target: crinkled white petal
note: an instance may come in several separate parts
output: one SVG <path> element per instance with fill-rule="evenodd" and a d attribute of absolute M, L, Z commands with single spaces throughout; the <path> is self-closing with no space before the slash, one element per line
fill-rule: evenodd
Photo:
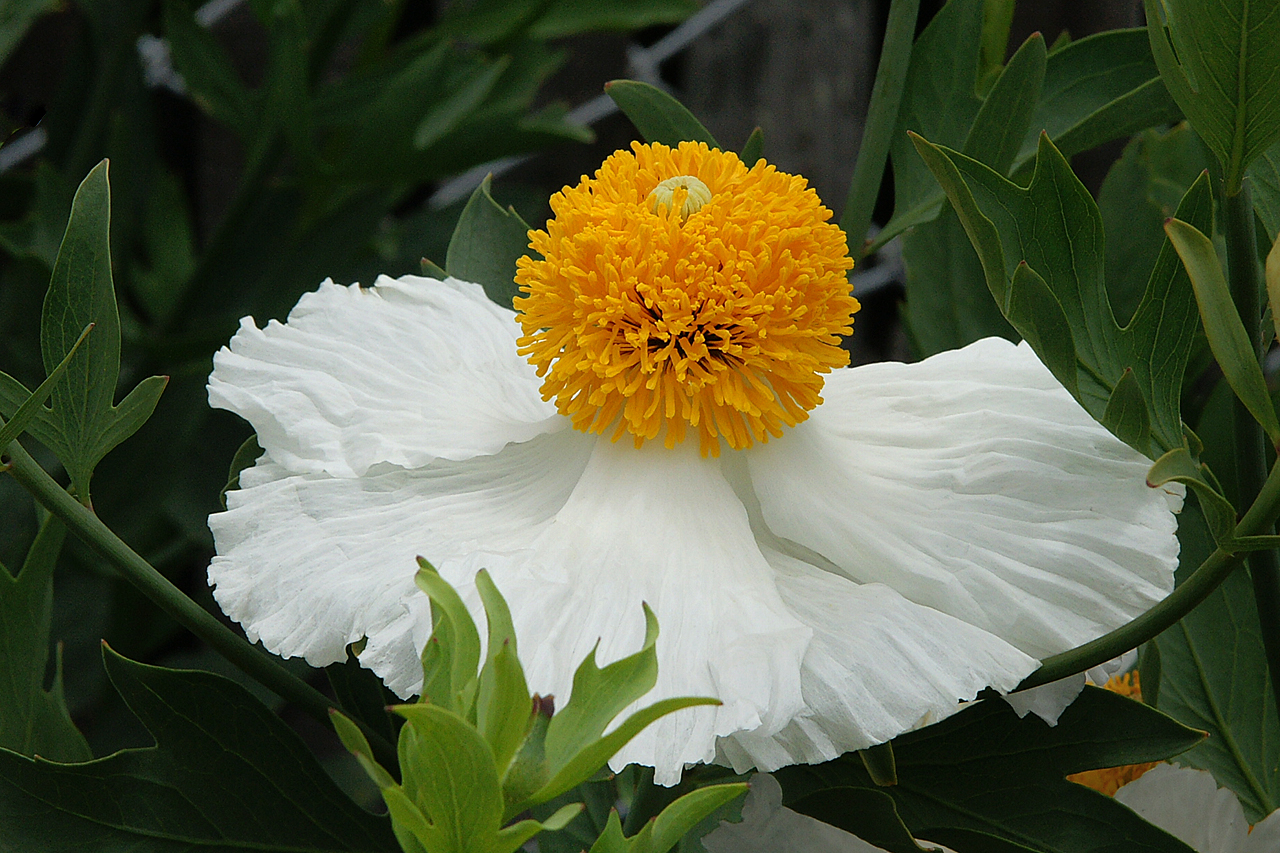
<path fill-rule="evenodd" d="M 443 460 L 410 472 L 386 464 L 355 479 L 292 473 L 265 457 L 241 475 L 241 489 L 228 493 L 228 510 L 209 517 L 218 553 L 208 570 L 215 597 L 225 613 L 244 627 L 249 637 L 284 657 L 302 656 L 317 667 L 345 659 L 345 645 L 369 637 L 360 659 L 401 696 L 408 697 L 420 689 L 422 674 L 418 654 L 431 630 L 429 601 L 413 584 L 418 554 L 448 566 L 480 549 L 496 553 L 525 549 L 563 506 L 587 462 L 594 439 L 570 429 L 504 448 L 501 453 L 458 462 Z"/>
<path fill-rule="evenodd" d="M 251 423 L 270 458 L 295 474 L 322 472 L 341 477 L 359 476 L 383 461 L 407 468 L 419 467 L 437 458 L 455 460 L 496 453 L 508 444 L 567 427 L 568 423 L 539 394 L 540 383 L 533 368 L 515 353 L 519 330 L 512 311 L 491 303 L 478 285 L 451 279 L 442 282 L 407 275 L 396 280 L 380 276 L 374 288 L 345 287 L 326 281 L 317 291 L 303 296 L 284 324 L 272 321 L 261 330 L 247 317 L 230 343 L 216 354 L 208 388 L 210 405 L 236 412 Z"/>
<path fill-rule="evenodd" d="M 641 601 L 649 603 L 659 621 L 657 686 L 633 708 L 673 696 L 711 696 L 724 705 L 682 710 L 651 725 L 610 761 L 616 769 L 633 762 L 653 766 L 658 784 L 675 784 L 686 764 L 712 760 L 717 737 L 744 731 L 777 732 L 804 710 L 800 664 L 814 632 L 783 603 L 772 569 L 755 542 L 743 506 L 722 475 L 718 460 L 702 458 L 691 442 L 669 450 L 652 441 L 637 451 L 630 443 L 601 439 L 571 496 L 527 552 L 502 556 L 478 553 L 448 580 L 462 583 L 479 568 L 488 568 L 510 605 L 530 689 L 556 695 L 559 705 L 569 695 L 573 671 L 599 640 L 598 662 L 602 665 L 639 650 L 645 633 Z"/>
<path fill-rule="evenodd" d="M 766 548 L 783 601 L 815 634 L 802 663 L 801 682 L 806 710 L 778 733 L 744 732 L 720 740 L 718 758 L 741 772 L 755 767 L 766 771 L 797 763 L 815 763 L 830 760 L 848 751 L 865 748 L 922 725 L 947 717 L 987 686 L 1009 691 L 1038 666 L 1038 662 L 989 633 L 927 607 L 911 603 L 883 584 L 859 584 Z"/>
<path fill-rule="evenodd" d="M 998 636 L 1038 659 L 1089 641 L 1142 613 L 1171 590 L 1178 551 L 1174 510 L 1180 507 L 1182 492 L 1148 488 L 1144 479 L 1151 462 L 1113 437 L 1081 409 L 1028 348 L 993 338 L 910 365 L 886 363 L 832 372 L 825 385 L 825 403 L 782 438 L 751 449 L 746 456 L 766 524 L 776 535 L 816 552 L 858 583 L 885 583 L 910 600 L 947 613 Z"/>
<path fill-rule="evenodd" d="M 1249 837 L 1249 826 L 1236 795 L 1228 789 L 1219 787 L 1210 772 L 1164 764 L 1159 764 L 1134 781 L 1120 788 L 1114 797 L 1151 823 L 1180 839 L 1200 853 L 1274 853 L 1279 847 L 1254 845 Z M 1258 830 L 1275 831 L 1260 825 Z M 1270 840 L 1264 835 L 1258 837 L 1264 842 Z"/>
<path fill-rule="evenodd" d="M 758 773 L 749 780 L 751 787 L 742 808 L 742 820 L 738 823 L 721 822 L 719 827 L 701 840 L 703 847 L 710 853 L 882 853 L 880 849 L 849 833 L 782 806 L 782 788 L 772 776 Z M 949 849 L 926 842 L 919 842 L 927 849 L 950 853 Z"/>

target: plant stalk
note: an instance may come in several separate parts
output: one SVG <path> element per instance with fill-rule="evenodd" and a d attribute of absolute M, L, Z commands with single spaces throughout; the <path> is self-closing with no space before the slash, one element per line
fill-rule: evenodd
<path fill-rule="evenodd" d="M 60 519 L 86 544 L 115 567 L 140 591 L 165 612 L 255 680 L 284 699 L 295 704 L 327 727 L 331 727 L 329 709 L 339 707 L 317 690 L 295 676 L 266 654 L 253 646 L 188 597 L 111 531 L 92 511 L 81 504 L 56 482 L 15 440 L 0 455 L 0 470 L 6 470 L 49 512 Z M 379 761 L 386 767 L 397 767 L 396 749 L 385 738 L 357 720 Z"/>
<path fill-rule="evenodd" d="M 1236 193 L 1226 195 L 1224 206 L 1228 268 L 1231 290 L 1239 314 L 1259 360 L 1264 356 L 1260 298 L 1261 287 L 1251 191 L 1247 180 Z M 1274 698 L 1280 709 L 1280 562 L 1274 549 L 1251 553 L 1248 561 Z M 1238 398 L 1234 405 L 1237 472 L 1240 505 L 1251 503 L 1260 490 L 1266 468 L 1267 452 L 1261 427 Z M 1259 532 L 1269 535 L 1275 531 L 1269 527 Z"/>
<path fill-rule="evenodd" d="M 847 238 L 850 252 L 855 261 L 861 260 L 864 254 L 866 239 L 897 122 L 913 47 L 919 0 L 892 0 L 886 24 L 886 31 L 863 133 L 845 206 L 839 223 Z"/>

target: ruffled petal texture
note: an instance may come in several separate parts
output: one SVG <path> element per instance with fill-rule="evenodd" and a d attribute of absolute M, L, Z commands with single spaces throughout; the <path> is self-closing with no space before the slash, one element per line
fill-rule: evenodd
<path fill-rule="evenodd" d="M 1096 638 L 1148 609 L 1171 591 L 1178 552 L 1173 511 L 1181 507 L 1181 492 L 1147 488 L 1144 477 L 1151 462 L 1112 436 L 1080 407 L 1027 347 L 992 338 L 912 364 L 886 363 L 833 372 L 824 392 L 826 402 L 790 434 L 746 454 L 765 522 L 775 534 L 818 556 L 858 583 L 884 583 L 908 598 L 988 631 L 1039 659 Z"/>
<path fill-rule="evenodd" d="M 211 406 L 231 410 L 251 422 L 270 458 L 296 473 L 324 472 L 339 477 L 361 476 L 379 462 L 412 469 L 438 458 L 457 460 L 495 453 L 506 446 L 568 425 L 540 396 L 535 371 L 514 352 L 518 333 L 514 312 L 491 303 L 478 285 L 451 279 L 443 282 L 408 276 L 397 280 L 380 276 L 374 288 L 345 287 L 326 281 L 318 291 L 303 296 L 283 325 L 272 320 L 261 330 L 247 317 L 228 346 L 216 353 L 208 390 Z"/>
<path fill-rule="evenodd" d="M 413 584 L 417 555 L 429 558 L 484 623 L 473 579 L 486 568 L 509 603 L 530 688 L 566 702 L 576 667 L 595 648 L 600 666 L 637 651 L 644 636 L 643 601 L 660 620 L 658 684 L 637 706 L 674 696 L 713 696 L 724 704 L 670 714 L 637 737 L 612 762 L 654 765 L 659 783 L 674 784 L 687 764 L 720 760 L 741 771 L 828 760 L 948 715 L 987 686 L 1010 691 L 1049 654 L 1091 639 L 1146 609 L 1169 590 L 1177 553 L 1171 495 L 1145 487 L 1147 462 L 1092 421 L 1026 349 L 991 340 L 920 363 L 836 370 L 827 381 L 827 403 L 776 441 L 707 459 L 693 441 L 669 448 L 583 434 L 540 398 L 537 374 L 517 356 L 513 313 L 488 303 L 478 285 L 408 277 L 366 289 L 326 284 L 300 302 L 287 321 L 258 330 L 250 319 L 215 360 L 209 399 L 251 421 L 266 452 L 210 521 L 217 549 L 208 576 L 223 610 L 270 650 L 322 666 L 345 658 L 345 645 L 368 638 L 360 660 L 404 698 L 421 689 L 420 650 L 431 632 L 430 602 Z"/>

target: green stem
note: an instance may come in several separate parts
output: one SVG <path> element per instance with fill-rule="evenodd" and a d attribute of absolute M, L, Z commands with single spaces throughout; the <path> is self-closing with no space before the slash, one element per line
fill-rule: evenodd
<path fill-rule="evenodd" d="M 852 256 L 858 261 L 864 256 L 865 242 L 897 122 L 912 51 L 919 0 L 892 0 L 886 26 L 886 31 L 861 142 L 850 187 L 839 225 L 845 231 Z"/>
<path fill-rule="evenodd" d="M 273 659 L 253 646 L 189 598 L 121 540 L 90 510 L 82 505 L 48 475 L 16 440 L 0 453 L 0 464 L 42 505 L 96 552 L 118 569 L 128 580 L 161 609 L 247 674 L 275 693 L 298 706 L 327 727 L 331 726 L 329 709 L 339 707 L 321 693 L 292 674 Z M 397 765 L 396 750 L 387 740 L 362 723 L 357 723 L 368 739 L 379 761 L 389 768 Z"/>
<path fill-rule="evenodd" d="M 1232 294 L 1245 329 L 1249 334 L 1258 360 L 1264 355 L 1261 319 L 1259 267 L 1250 187 L 1246 181 L 1237 192 L 1227 194 L 1225 201 L 1226 246 Z M 1275 550 L 1264 550 L 1249 555 L 1249 566 L 1274 697 L 1280 709 L 1280 561 Z M 1251 502 L 1260 489 L 1266 465 L 1266 447 L 1261 426 L 1237 398 L 1234 408 L 1238 482 L 1241 505 Z M 1261 533 L 1268 534 L 1275 532 L 1268 527 Z"/>
<path fill-rule="evenodd" d="M 1123 626 L 1095 640 L 1044 660 L 1041 667 L 1025 679 L 1017 689 L 1036 687 L 1089 669 L 1117 657 L 1151 639 L 1176 623 L 1211 594 L 1244 558 L 1244 552 L 1234 553 L 1219 547 L 1181 584 L 1167 597 L 1145 613 Z M 1271 470 L 1256 499 L 1237 527 L 1239 536 L 1258 535 L 1273 528 L 1280 511 L 1280 464 Z"/>

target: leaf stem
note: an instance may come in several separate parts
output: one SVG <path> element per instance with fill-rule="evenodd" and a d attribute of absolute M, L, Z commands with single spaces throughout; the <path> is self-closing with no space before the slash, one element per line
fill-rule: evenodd
<path fill-rule="evenodd" d="M 1264 354 L 1261 319 L 1259 267 L 1250 187 L 1246 181 L 1232 194 L 1229 188 L 1225 200 L 1226 244 L 1231 291 L 1239 314 L 1253 346 L 1255 358 L 1261 359 Z M 1248 560 L 1276 708 L 1280 708 L 1280 564 L 1275 550 L 1260 550 L 1251 554 Z M 1234 407 L 1237 475 L 1240 505 L 1253 501 L 1260 489 L 1266 465 L 1266 450 L 1261 426 L 1237 397 Z M 1269 527 L 1259 532 L 1270 535 L 1274 530 Z"/>
<path fill-rule="evenodd" d="M 327 727 L 331 726 L 329 710 L 337 705 L 241 637 L 188 597 L 120 539 L 89 509 L 82 505 L 45 472 L 16 440 L 0 451 L 0 464 L 7 465 L 8 472 L 42 505 L 96 552 L 118 569 L 129 581 L 161 609 L 251 677 L 281 697 L 297 705 Z M 397 766 L 396 750 L 387 740 L 364 724 L 358 722 L 380 762 L 389 767 Z"/>
<path fill-rule="evenodd" d="M 1137 647 L 1176 623 L 1212 593 L 1220 584 L 1244 559 L 1245 552 L 1234 552 L 1218 547 L 1192 574 L 1167 597 L 1145 613 L 1123 626 L 1088 643 L 1045 659 L 1039 669 L 1030 675 L 1018 686 L 1020 690 L 1042 685 L 1090 669 Z M 1263 531 L 1272 529 L 1280 512 L 1280 464 L 1273 467 L 1254 502 L 1237 527 L 1239 536 L 1256 535 Z"/>
<path fill-rule="evenodd" d="M 887 20 L 885 35 L 862 138 L 840 226 L 845 232 L 851 253 L 856 262 L 864 256 L 866 238 L 897 122 L 913 47 L 919 0 L 892 0 Z"/>

